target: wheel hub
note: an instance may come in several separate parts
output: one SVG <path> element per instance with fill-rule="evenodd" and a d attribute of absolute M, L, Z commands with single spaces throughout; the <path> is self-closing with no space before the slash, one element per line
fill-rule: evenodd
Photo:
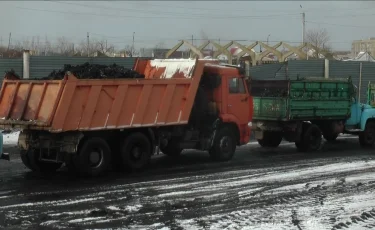
<path fill-rule="evenodd" d="M 101 164 L 103 159 L 103 155 L 102 151 L 96 150 L 95 150 L 91 152 L 89 156 L 90 166 L 93 167 L 97 167 Z"/>
<path fill-rule="evenodd" d="M 226 136 L 224 137 L 220 140 L 220 148 L 223 150 L 221 151 L 227 153 L 230 152 L 231 145 L 231 141 L 229 137 Z"/>
<path fill-rule="evenodd" d="M 139 159 L 141 158 L 142 154 L 142 152 L 140 148 L 138 147 L 134 147 L 132 150 L 132 154 L 134 158 L 138 160 Z"/>

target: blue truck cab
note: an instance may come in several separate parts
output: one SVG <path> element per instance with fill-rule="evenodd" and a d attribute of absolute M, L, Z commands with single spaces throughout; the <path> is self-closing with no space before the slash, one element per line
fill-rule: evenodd
<path fill-rule="evenodd" d="M 372 147 L 375 142 L 375 84 L 368 83 L 367 92 L 367 103 L 360 103 L 355 96 L 352 100 L 353 102 L 351 106 L 351 113 L 350 117 L 346 120 L 345 125 L 345 133 L 358 135 L 359 139 L 360 145 L 364 147 Z"/>

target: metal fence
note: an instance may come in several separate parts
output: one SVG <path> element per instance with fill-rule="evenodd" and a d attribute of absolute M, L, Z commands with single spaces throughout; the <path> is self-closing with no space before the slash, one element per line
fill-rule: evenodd
<path fill-rule="evenodd" d="M 75 57 L 53 56 L 30 56 L 30 78 L 40 78 L 48 76 L 53 70 L 58 70 L 63 68 L 65 64 L 76 65 L 83 64 L 87 62 L 91 64 L 98 64 L 107 65 L 116 64 L 128 68 L 132 68 L 136 59 L 137 58 L 124 58 L 96 57 L 92 58 L 84 57 Z M 0 58 L 0 81 L 2 82 L 5 72 L 13 69 L 19 76 L 23 77 L 23 58 Z"/>
<path fill-rule="evenodd" d="M 295 79 L 298 77 L 324 77 L 325 73 L 325 60 L 292 60 L 281 64 L 270 64 L 251 67 L 249 71 L 252 78 L 257 79 L 264 79 L 268 80 L 275 79 Z M 358 92 L 361 102 L 366 102 L 367 98 L 367 86 L 370 81 L 375 81 L 375 63 L 373 62 L 338 61 L 334 60 L 329 61 L 329 69 L 328 78 L 346 78 L 350 76 L 353 82 L 358 88 Z M 360 69 L 361 64 L 362 62 L 362 69 Z"/>

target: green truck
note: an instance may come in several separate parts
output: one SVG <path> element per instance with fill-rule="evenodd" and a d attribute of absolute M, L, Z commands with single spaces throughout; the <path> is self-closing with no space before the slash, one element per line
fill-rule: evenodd
<path fill-rule="evenodd" d="M 253 98 L 254 112 L 252 126 L 255 137 L 262 147 L 277 147 L 283 139 L 290 142 L 294 142 L 299 151 L 314 151 L 320 149 L 322 141 L 322 135 L 327 141 L 332 141 L 336 139 L 339 133 L 346 133 L 345 126 L 346 122 L 351 116 L 351 111 L 355 97 L 355 89 L 350 78 L 344 79 L 306 78 L 305 79 L 289 80 L 253 80 L 249 81 Z"/>

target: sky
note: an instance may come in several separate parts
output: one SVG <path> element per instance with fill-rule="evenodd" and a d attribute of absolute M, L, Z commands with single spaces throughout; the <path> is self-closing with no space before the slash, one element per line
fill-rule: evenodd
<path fill-rule="evenodd" d="M 119 48 L 131 45 L 134 31 L 134 41 L 136 49 L 143 48 L 151 48 L 161 44 L 166 48 L 171 48 L 181 40 L 185 39 L 191 41 L 192 35 L 194 44 L 200 44 L 203 39 L 220 39 L 221 44 L 226 43 L 230 40 L 238 40 L 245 45 L 249 45 L 255 41 L 266 41 L 268 37 L 270 44 L 275 44 L 281 40 L 297 46 L 302 40 L 302 11 L 306 14 L 306 30 L 326 29 L 330 37 L 330 46 L 335 50 L 350 50 L 352 41 L 371 37 L 375 37 L 375 1 L 237 1 L 108 1 L 0 1 L 0 45 L 8 45 L 9 33 L 12 33 L 11 38 L 12 43 L 37 37 L 44 42 L 46 37 L 52 43 L 57 43 L 57 38 L 63 36 L 76 43 L 86 41 L 88 31 L 91 39 L 105 40 Z"/>

